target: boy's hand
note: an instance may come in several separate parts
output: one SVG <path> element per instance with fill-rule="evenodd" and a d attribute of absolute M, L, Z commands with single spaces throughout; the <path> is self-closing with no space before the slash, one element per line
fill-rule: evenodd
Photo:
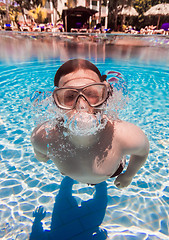
<path fill-rule="evenodd" d="M 33 217 L 35 217 L 35 220 L 40 222 L 46 215 L 46 211 L 43 210 L 45 209 L 41 206 L 39 207 L 37 207 L 35 211 L 33 213 Z"/>
<path fill-rule="evenodd" d="M 123 174 L 120 174 L 116 179 L 114 182 L 114 184 L 117 186 L 115 187 L 122 188 L 127 187 L 132 181 L 132 177 L 126 176 L 124 172 Z"/>

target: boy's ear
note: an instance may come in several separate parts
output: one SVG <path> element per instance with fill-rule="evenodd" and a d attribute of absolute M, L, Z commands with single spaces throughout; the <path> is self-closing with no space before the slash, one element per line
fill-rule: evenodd
<path fill-rule="evenodd" d="M 102 82 L 106 81 L 107 75 L 102 75 L 101 78 Z"/>

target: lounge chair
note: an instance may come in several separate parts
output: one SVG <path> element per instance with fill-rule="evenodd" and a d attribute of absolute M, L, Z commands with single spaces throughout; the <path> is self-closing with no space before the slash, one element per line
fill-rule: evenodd
<path fill-rule="evenodd" d="M 5 24 L 5 30 L 8 31 L 12 31 L 12 29 L 11 24 Z"/>
<path fill-rule="evenodd" d="M 73 33 L 78 33 L 79 31 L 79 29 L 75 28 L 71 28 L 70 32 L 71 31 Z"/>
<path fill-rule="evenodd" d="M 79 30 L 79 33 L 88 33 L 88 29 L 84 28 L 83 28 Z"/>

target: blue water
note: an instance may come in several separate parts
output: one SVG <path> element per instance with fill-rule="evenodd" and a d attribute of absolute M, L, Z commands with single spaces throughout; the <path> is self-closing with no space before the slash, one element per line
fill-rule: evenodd
<path fill-rule="evenodd" d="M 50 45 L 50 52 L 43 48 L 39 50 L 37 46 L 37 40 L 35 47 L 33 40 L 18 38 L 23 43 L 18 53 L 17 37 L 15 46 L 3 43 L 5 55 L 1 56 L 0 65 L 1 70 L 0 81 L 1 96 L 0 141 L 1 157 L 0 172 L 0 238 L 7 239 L 28 239 L 30 234 L 33 221 L 32 213 L 40 204 L 44 207 L 47 213 L 43 221 L 43 228 L 49 231 L 55 198 L 58 194 L 63 177 L 59 172 L 53 162 L 41 163 L 35 159 L 30 141 L 30 134 L 35 125 L 34 119 L 38 117 L 38 112 L 32 113 L 29 98 L 35 90 L 50 90 L 53 86 L 53 81 L 56 70 L 63 62 L 71 57 L 82 57 L 83 53 L 82 48 L 89 52 L 84 56 L 97 65 L 100 71 L 113 70 L 121 72 L 128 82 L 128 90 L 129 102 L 125 108 L 120 111 L 120 118 L 133 123 L 140 127 L 146 134 L 150 142 L 150 154 L 145 164 L 134 178 L 130 186 L 120 190 L 115 187 L 112 179 L 107 181 L 108 202 L 105 215 L 101 227 L 107 230 L 110 239 L 148 239 L 152 240 L 169 238 L 168 216 L 169 208 L 169 120 L 169 83 L 169 71 L 168 56 L 169 48 L 163 48 L 158 46 L 135 48 L 114 48 L 106 52 L 101 44 L 94 52 L 95 42 L 84 46 L 84 42 L 68 44 L 68 41 L 59 40 L 59 45 Z M 96 188 L 76 182 L 73 186 L 73 195 L 79 205 L 84 201 L 92 199 Z M 38 45 L 43 46 L 41 40 Z M 62 46 L 61 52 L 58 47 Z M 155 55 L 151 56 L 154 51 Z"/>

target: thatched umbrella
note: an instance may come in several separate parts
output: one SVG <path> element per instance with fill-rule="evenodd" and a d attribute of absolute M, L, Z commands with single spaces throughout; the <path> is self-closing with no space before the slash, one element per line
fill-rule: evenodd
<path fill-rule="evenodd" d="M 165 15 L 169 15 L 169 4 L 163 3 L 162 4 L 158 4 L 152 7 L 147 11 L 143 14 L 146 16 L 150 16 L 151 15 L 158 16 L 157 26 L 157 30 L 158 29 L 160 21 L 161 16 L 163 15 L 167 16 Z"/>
<path fill-rule="evenodd" d="M 125 5 L 122 7 L 122 5 L 120 5 L 117 7 L 118 13 L 118 15 L 122 15 L 123 17 L 123 21 L 122 21 L 124 25 L 125 21 L 125 17 L 128 16 L 138 16 L 139 15 L 135 8 L 134 7 Z"/>
<path fill-rule="evenodd" d="M 123 8 L 120 4 L 117 9 L 118 9 L 118 15 L 133 16 L 138 16 L 138 14 L 135 8 L 131 6 L 124 5 Z"/>

